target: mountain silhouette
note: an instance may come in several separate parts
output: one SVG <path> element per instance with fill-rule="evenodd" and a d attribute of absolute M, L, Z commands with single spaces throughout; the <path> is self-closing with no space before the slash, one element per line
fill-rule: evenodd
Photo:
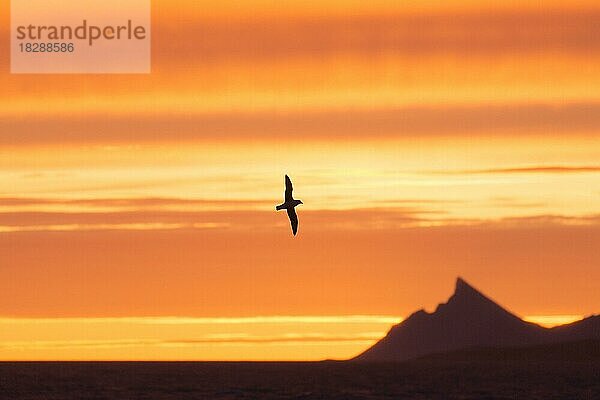
<path fill-rule="evenodd" d="M 600 339 L 600 316 L 593 316 L 570 324 L 552 328 L 545 328 L 533 323 L 524 321 L 500 306 L 474 288 L 462 279 L 457 278 L 455 292 L 446 303 L 439 305 L 432 314 L 420 309 L 398 325 L 393 326 L 386 336 L 366 351 L 353 359 L 357 361 L 404 361 L 428 355 L 472 348 L 499 348 L 520 347 L 595 339 Z"/>
<path fill-rule="evenodd" d="M 529 362 L 534 361 L 538 363 L 551 362 L 565 362 L 600 361 L 600 340 L 589 339 L 580 341 L 554 343 L 523 347 L 491 347 L 473 348 L 442 353 L 438 353 L 424 356 L 416 360 L 429 362 L 434 361 L 439 361 L 449 363 L 457 363 L 507 361 L 525 361 Z"/>

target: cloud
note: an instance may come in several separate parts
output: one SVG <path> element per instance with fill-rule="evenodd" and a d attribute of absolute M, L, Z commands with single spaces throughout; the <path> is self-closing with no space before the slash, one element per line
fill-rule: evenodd
<path fill-rule="evenodd" d="M 244 230 L 251 229 L 261 231 L 277 229 L 288 224 L 287 220 L 273 210 L 273 201 L 264 199 L 204 199 L 157 197 L 88 199 L 84 198 L 0 197 L 0 233 L 90 231 L 144 231 L 216 229 L 221 230 Z M 509 215 L 499 219 L 473 218 L 458 218 L 440 206 L 456 204 L 468 205 L 465 201 L 456 200 L 405 198 L 374 200 L 367 206 L 338 209 L 300 209 L 300 213 L 305 229 L 321 231 L 362 229 L 369 230 L 399 229 L 421 226 L 459 225 L 552 223 L 557 224 L 597 224 L 597 215 L 541 215 L 532 213 L 548 205 L 541 202 L 525 201 L 508 197 L 496 197 L 489 200 L 493 207 L 533 209 L 530 216 L 513 218 Z M 515 171 L 511 173 L 565 171 L 565 168 L 552 168 L 533 167 L 451 172 L 452 173 L 485 173 Z M 569 167 L 567 172 L 596 172 L 596 167 Z"/>
<path fill-rule="evenodd" d="M 238 207 L 242 206 L 271 205 L 272 201 L 268 200 L 244 199 L 201 199 L 181 198 L 159 197 L 135 198 L 111 198 L 89 199 L 71 199 L 49 198 L 17 197 L 0 197 L 0 207 L 23 206 L 87 206 L 97 208 L 135 209 L 144 208 L 159 208 L 167 206 L 200 206 L 223 207 L 234 206 Z"/>
<path fill-rule="evenodd" d="M 479 169 L 456 171 L 443 172 L 443 173 L 456 174 L 533 174 L 537 173 L 560 174 L 585 173 L 596 173 L 600 172 L 600 166 L 594 166 L 539 166 L 521 167 L 503 168 L 483 169 Z"/>
<path fill-rule="evenodd" d="M 374 341 L 380 339 L 384 335 L 380 333 L 364 333 L 366 334 L 344 335 L 302 334 L 286 334 L 278 336 L 225 335 L 213 337 L 209 336 L 197 338 L 172 340 L 130 339 L 118 340 L 41 340 L 0 342 L 0 348 L 9 349 L 17 348 L 23 350 L 82 348 L 97 348 L 148 347 L 163 346 L 192 347 L 200 345 L 219 345 L 262 344 L 309 343 L 329 343 L 350 342 L 361 343 Z"/>
<path fill-rule="evenodd" d="M 200 229 L 270 231 L 286 226 L 289 221 L 272 211 L 249 210 L 202 211 L 135 210 L 135 211 L 101 212 L 0 212 L 0 232 L 5 234 L 23 232 L 114 231 L 133 231 L 196 230 Z M 394 230 L 405 228 L 444 226 L 482 226 L 490 227 L 560 225 L 600 225 L 600 216 L 596 215 L 573 216 L 567 215 L 534 215 L 493 219 L 471 218 L 456 218 L 444 211 L 402 207 L 387 207 L 385 208 L 361 208 L 342 210 L 304 210 L 300 212 L 304 229 L 312 231 L 353 230 L 377 231 Z M 537 206 L 533 204 L 506 203 L 506 207 L 522 207 L 531 208 Z"/>
<path fill-rule="evenodd" d="M 286 219 L 273 211 L 246 210 L 202 211 L 135 210 L 134 211 L 100 212 L 44 212 L 38 211 L 0 212 L 0 232 L 59 231 L 130 230 L 140 230 L 205 229 L 236 229 L 269 230 L 288 223 Z M 338 211 L 334 210 L 300 211 L 305 226 L 309 226 L 313 229 L 380 229 L 416 225 L 423 220 L 422 215 L 430 214 L 439 215 L 441 211 L 433 211 L 403 208 L 362 208 Z"/>
<path fill-rule="evenodd" d="M 567 225 L 578 226 L 600 226 L 600 215 L 574 216 L 547 214 L 549 215 L 538 215 L 503 218 L 497 221 L 482 221 L 482 224 L 487 226 L 494 225 L 502 228 L 507 227 L 512 227 L 516 226 L 525 227 L 563 226 Z"/>
<path fill-rule="evenodd" d="M 174 113 L 191 114 L 198 111 L 323 109 L 327 107 L 350 108 L 394 106 L 413 103 L 440 104 L 493 101 L 594 99 L 599 76 L 595 68 L 599 54 L 600 12 L 596 9 L 570 7 L 526 9 L 513 5 L 514 10 L 492 11 L 474 7 L 467 12 L 440 10 L 427 14 L 407 14 L 404 4 L 396 6 L 396 14 L 387 9 L 379 14 L 344 13 L 282 18 L 278 16 L 252 18 L 251 14 L 239 20 L 202 18 L 202 13 L 191 14 L 186 11 L 194 6 L 188 1 L 175 11 L 155 19 L 153 26 L 153 74 L 148 76 L 18 77 L 5 73 L 0 76 L 1 143 L 18 144 L 30 141 L 51 142 L 54 135 L 64 135 L 64 141 L 86 141 L 86 130 L 93 130 L 92 141 L 121 142 L 125 140 L 158 140 L 188 138 L 246 136 L 226 127 L 234 125 L 259 137 L 276 137 L 276 130 L 263 134 L 257 125 L 246 126 L 240 121 L 217 123 L 217 132 L 212 134 L 209 117 L 192 120 L 181 129 L 181 116 L 171 115 L 153 118 L 147 116 L 168 109 Z M 64 117 L 63 123 L 52 118 L 28 121 L 44 114 Z M 8 50 L 8 30 L 4 30 L 0 50 Z M 390 125 L 380 135 L 397 135 L 404 126 L 394 130 Z M 372 124 L 362 123 L 375 133 L 380 124 L 374 116 Z M 327 135 L 345 137 L 346 131 L 333 129 Z M 3 72 L 8 72 L 8 58 L 3 58 L 0 65 Z M 300 129 L 293 125 L 280 134 Z M 146 116 L 126 117 L 136 111 Z M 104 111 L 110 116 L 89 114 Z M 113 117 L 116 124 L 105 129 Z M 162 4 L 161 10 L 174 8 Z"/>
<path fill-rule="evenodd" d="M 534 201 L 529 201 L 522 199 L 515 198 L 509 197 L 494 197 L 490 199 L 490 204 L 496 207 L 510 208 L 529 209 L 541 209 L 548 206 L 550 204 L 546 202 Z"/>
<path fill-rule="evenodd" d="M 221 344 L 242 344 L 246 343 L 257 344 L 300 343 L 356 342 L 373 341 L 380 339 L 384 336 L 380 331 L 376 333 L 366 333 L 350 335 L 336 335 L 314 334 L 288 334 L 277 336 L 257 336 L 253 337 L 249 336 L 213 337 L 194 339 L 166 341 L 162 343 L 172 345 Z"/>
<path fill-rule="evenodd" d="M 420 307 L 434 307 L 458 275 L 468 277 L 496 296 L 498 301 L 522 315 L 585 314 L 596 312 L 600 296 L 595 284 L 599 279 L 600 216 L 579 219 L 544 216 L 497 221 L 450 221 L 440 226 L 379 229 L 347 229 L 328 226 L 327 220 L 301 226 L 300 236 L 294 240 L 282 215 L 275 215 L 266 228 L 257 223 L 249 228 L 202 230 L 66 232 L 61 233 L 27 232 L 0 235 L 0 282 L 4 282 L 0 295 L 0 315 L 23 317 L 200 315 L 213 316 L 274 315 L 342 315 L 349 312 L 354 314 L 405 315 Z M 181 333 L 187 332 L 198 321 L 192 319 L 188 325 L 172 328 Z M 159 329 L 149 321 L 151 329 Z"/>
<path fill-rule="evenodd" d="M 337 55 L 358 54 L 362 56 L 379 56 L 387 54 L 398 54 L 408 57 L 421 57 L 434 54 L 443 54 L 497 56 L 503 54 L 553 52 L 588 55 L 600 51 L 600 45 L 596 39 L 600 33 L 600 13 L 597 9 L 525 11 L 516 9 L 508 11 L 442 12 L 426 14 L 407 14 L 353 15 L 349 14 L 336 16 L 248 18 L 234 20 L 202 18 L 202 14 L 172 14 L 168 17 L 156 18 L 153 23 L 153 58 L 158 71 L 173 64 L 184 65 L 251 60 L 277 60 L 300 57 L 325 58 Z M 2 29 L 1 36 L 8 36 L 7 31 Z"/>
<path fill-rule="evenodd" d="M 15 146 L 36 144 L 93 143 L 110 143 L 119 144 L 156 142 L 185 141 L 269 139 L 322 139 L 326 140 L 347 139 L 437 137 L 482 135 L 487 136 L 497 136 L 535 134 L 547 137 L 554 135 L 595 134 L 600 127 L 600 103 L 546 104 L 462 105 L 421 106 L 386 109 L 371 109 L 339 110 L 284 112 L 179 114 L 160 112 L 151 114 L 109 115 L 99 114 L 95 115 L 41 116 L 26 119 L 8 115 L 0 119 L 0 144 Z"/>
<path fill-rule="evenodd" d="M 494 56 L 509 54 L 551 52 L 588 54 L 600 51 L 600 45 L 596 39 L 600 33 L 600 13 L 596 10 L 525 12 L 516 10 L 508 12 L 490 12 L 407 15 L 347 16 L 316 18 L 300 18 L 245 20 L 232 24 L 221 21 L 197 20 L 159 20 L 153 28 L 158 38 L 155 53 L 159 58 L 190 62 L 192 58 L 208 63 L 226 60 L 265 59 L 276 59 L 307 56 L 320 58 L 335 55 L 359 54 L 363 56 L 380 56 L 384 54 L 398 54 L 409 57 L 443 54 Z M 183 40 L 190 37 L 202 38 L 202 40 Z M 168 38 L 169 48 L 161 38 Z"/>
<path fill-rule="evenodd" d="M 251 325 L 323 324 L 331 325 L 336 324 L 396 324 L 402 321 L 403 317 L 384 315 L 266 315 L 262 316 L 222 317 L 193 317 L 171 316 L 145 317 L 77 317 L 55 318 L 0 318 L 0 324 L 62 324 L 106 324 L 165 325 Z"/>
<path fill-rule="evenodd" d="M 33 232 L 45 232 L 94 231 L 156 231 L 167 230 L 190 229 L 204 229 L 227 228 L 228 224 L 207 222 L 205 223 L 179 224 L 175 223 L 140 223 L 118 224 L 60 224 L 38 225 L 16 226 L 0 226 L 0 233 Z"/>
<path fill-rule="evenodd" d="M 131 230 L 178 230 L 201 229 L 271 229 L 287 224 L 287 220 L 273 210 L 274 201 L 270 200 L 242 199 L 235 200 L 219 199 L 151 198 L 61 199 L 56 198 L 14 197 L 0 197 L 0 233 L 58 231 Z M 374 203 L 374 207 L 351 208 L 339 210 L 321 209 L 300 211 L 303 221 L 308 225 L 321 229 L 345 229 L 398 227 L 419 224 L 423 219 L 444 216 L 446 211 L 422 208 L 414 200 L 400 201 L 398 202 Z"/>

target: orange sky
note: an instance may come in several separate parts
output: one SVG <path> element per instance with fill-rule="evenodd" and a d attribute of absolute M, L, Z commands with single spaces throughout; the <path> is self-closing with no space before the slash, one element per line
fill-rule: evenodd
<path fill-rule="evenodd" d="M 422 306 L 430 310 L 450 294 L 458 274 L 518 314 L 549 325 L 599 311 L 600 185 L 600 7 L 593 1 L 505 2 L 453 1 L 287 2 L 284 9 L 275 1 L 206 2 L 154 0 L 153 9 L 152 75 L 10 75 L 8 58 L 0 60 L 0 359 L 313 359 L 350 357 L 362 350 L 403 317 Z M 272 211 L 283 195 L 283 174 L 292 176 L 301 205 L 299 236 L 292 240 L 285 216 Z M 9 5 L 0 4 L 0 53 L 8 54 Z"/>

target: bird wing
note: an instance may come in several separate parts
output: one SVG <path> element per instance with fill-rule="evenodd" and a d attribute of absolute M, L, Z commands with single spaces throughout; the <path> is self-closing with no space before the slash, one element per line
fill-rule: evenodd
<path fill-rule="evenodd" d="M 292 200 L 293 198 L 292 194 L 293 190 L 293 188 L 292 183 L 290 179 L 286 174 L 285 176 L 285 187 L 286 185 L 285 194 L 285 201 L 287 202 Z"/>
<path fill-rule="evenodd" d="M 291 223 L 291 227 L 294 235 L 296 235 L 298 228 L 298 218 L 294 208 L 287 208 L 287 213 Z"/>

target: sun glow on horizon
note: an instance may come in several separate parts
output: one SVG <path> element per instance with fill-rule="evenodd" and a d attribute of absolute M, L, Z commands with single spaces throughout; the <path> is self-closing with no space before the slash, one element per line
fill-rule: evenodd
<path fill-rule="evenodd" d="M 384 336 L 392 326 L 403 321 L 403 317 L 367 315 L 343 315 L 339 316 L 265 316 L 243 317 L 170 317 L 18 318 L 0 318 L 0 360 L 128 360 L 134 353 L 137 360 L 177 360 L 290 361 L 332 359 L 348 359 L 366 349 Z M 550 315 L 546 316 L 526 316 L 524 320 L 550 327 L 576 321 L 583 317 L 574 315 Z"/>
<path fill-rule="evenodd" d="M 0 360 L 50 360 L 54 357 L 72 360 L 112 360 L 129 359 L 133 352 L 138 360 L 291 360 L 338 358 L 349 358 L 384 336 L 390 326 L 400 322 L 401 318 L 390 316 L 346 315 L 342 316 L 265 316 L 243 317 L 128 317 L 106 318 L 0 318 Z"/>
<path fill-rule="evenodd" d="M 539 315 L 535 316 L 526 316 L 522 319 L 525 321 L 535 323 L 544 327 L 549 328 L 562 325 L 569 324 L 583 319 L 584 317 L 580 315 Z"/>

